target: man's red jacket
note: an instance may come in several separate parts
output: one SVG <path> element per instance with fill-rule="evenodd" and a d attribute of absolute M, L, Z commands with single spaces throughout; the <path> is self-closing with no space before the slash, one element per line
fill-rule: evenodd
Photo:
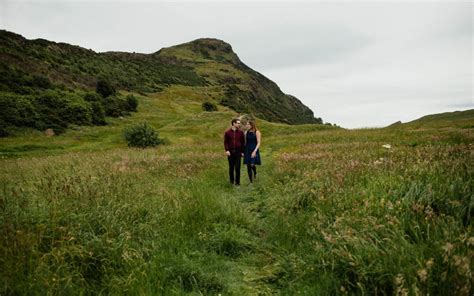
<path fill-rule="evenodd" d="M 244 133 L 240 130 L 235 130 L 235 131 L 231 129 L 227 130 L 224 135 L 224 141 L 225 151 L 229 151 L 232 153 L 241 152 L 239 153 L 244 153 L 245 142 Z"/>

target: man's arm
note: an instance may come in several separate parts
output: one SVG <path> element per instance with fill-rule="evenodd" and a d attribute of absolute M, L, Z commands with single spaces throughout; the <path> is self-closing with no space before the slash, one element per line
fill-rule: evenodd
<path fill-rule="evenodd" d="M 224 135 L 224 145 L 225 151 L 227 156 L 230 156 L 230 149 L 229 140 L 227 132 L 225 132 Z"/>

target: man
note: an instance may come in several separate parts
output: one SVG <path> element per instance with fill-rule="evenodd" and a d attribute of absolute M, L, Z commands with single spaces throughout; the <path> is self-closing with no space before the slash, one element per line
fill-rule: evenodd
<path fill-rule="evenodd" d="M 229 168 L 229 176 L 231 184 L 240 185 L 240 177 L 241 157 L 244 155 L 245 141 L 244 133 L 240 129 L 240 120 L 235 118 L 231 122 L 231 128 L 226 131 L 224 135 L 224 143 L 226 154 L 228 158 Z M 234 176 L 234 171 L 235 173 L 235 179 Z"/>

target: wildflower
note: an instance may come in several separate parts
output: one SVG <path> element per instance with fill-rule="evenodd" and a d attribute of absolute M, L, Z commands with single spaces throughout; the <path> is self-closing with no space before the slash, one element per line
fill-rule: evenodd
<path fill-rule="evenodd" d="M 448 242 L 441 248 L 444 250 L 443 259 L 444 262 L 447 262 L 449 257 L 450 257 L 451 252 L 454 247 L 454 245 Z"/>
<path fill-rule="evenodd" d="M 398 274 L 395 279 L 395 284 L 398 286 L 403 285 L 404 281 L 404 278 L 402 274 Z"/>
<path fill-rule="evenodd" d="M 449 243 L 447 243 L 441 248 L 446 252 L 444 253 L 450 254 L 451 251 L 454 247 L 454 245 L 448 242 Z"/>
<path fill-rule="evenodd" d="M 387 203 L 387 207 L 389 210 L 393 210 L 393 205 L 391 201 L 388 201 Z"/>
<path fill-rule="evenodd" d="M 426 282 L 428 275 L 428 273 L 426 269 L 421 269 L 417 271 L 417 274 L 419 278 L 422 283 Z"/>
<path fill-rule="evenodd" d="M 469 237 L 469 239 L 467 241 L 467 245 L 470 246 L 474 246 L 474 237 Z"/>
<path fill-rule="evenodd" d="M 418 213 L 423 211 L 424 207 L 423 205 L 418 203 L 413 203 L 415 204 L 411 204 L 413 205 L 411 206 L 414 211 Z"/>
<path fill-rule="evenodd" d="M 454 261 L 454 265 L 458 268 L 458 272 L 459 274 L 463 274 L 465 275 L 470 274 L 470 261 L 468 257 L 463 257 L 456 255 L 454 256 L 453 257 Z"/>
<path fill-rule="evenodd" d="M 427 269 L 431 269 L 431 268 L 434 264 L 434 258 L 430 258 L 426 263 L 426 265 Z"/>
<path fill-rule="evenodd" d="M 391 149 L 391 145 L 389 144 L 385 144 L 383 145 L 382 146 L 382 147 L 387 149 Z"/>
<path fill-rule="evenodd" d="M 395 283 L 396 287 L 395 295 L 400 295 L 404 296 L 408 295 L 408 290 L 404 287 L 405 281 L 405 280 L 402 274 L 398 274 L 395 279 Z"/>
<path fill-rule="evenodd" d="M 431 219 L 433 218 L 435 214 L 432 208 L 428 205 L 427 207 L 426 205 L 424 212 L 426 216 L 425 220 L 426 219 Z"/>

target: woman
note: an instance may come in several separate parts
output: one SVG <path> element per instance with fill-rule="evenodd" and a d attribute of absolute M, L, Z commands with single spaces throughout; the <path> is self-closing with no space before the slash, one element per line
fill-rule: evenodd
<path fill-rule="evenodd" d="M 244 164 L 246 164 L 249 178 L 251 184 L 256 178 L 257 171 L 256 170 L 256 165 L 261 165 L 261 161 L 259 152 L 259 148 L 261 143 L 261 132 L 257 129 L 255 121 L 248 121 L 246 126 L 247 130 L 245 133 L 245 141 L 244 160 Z"/>

